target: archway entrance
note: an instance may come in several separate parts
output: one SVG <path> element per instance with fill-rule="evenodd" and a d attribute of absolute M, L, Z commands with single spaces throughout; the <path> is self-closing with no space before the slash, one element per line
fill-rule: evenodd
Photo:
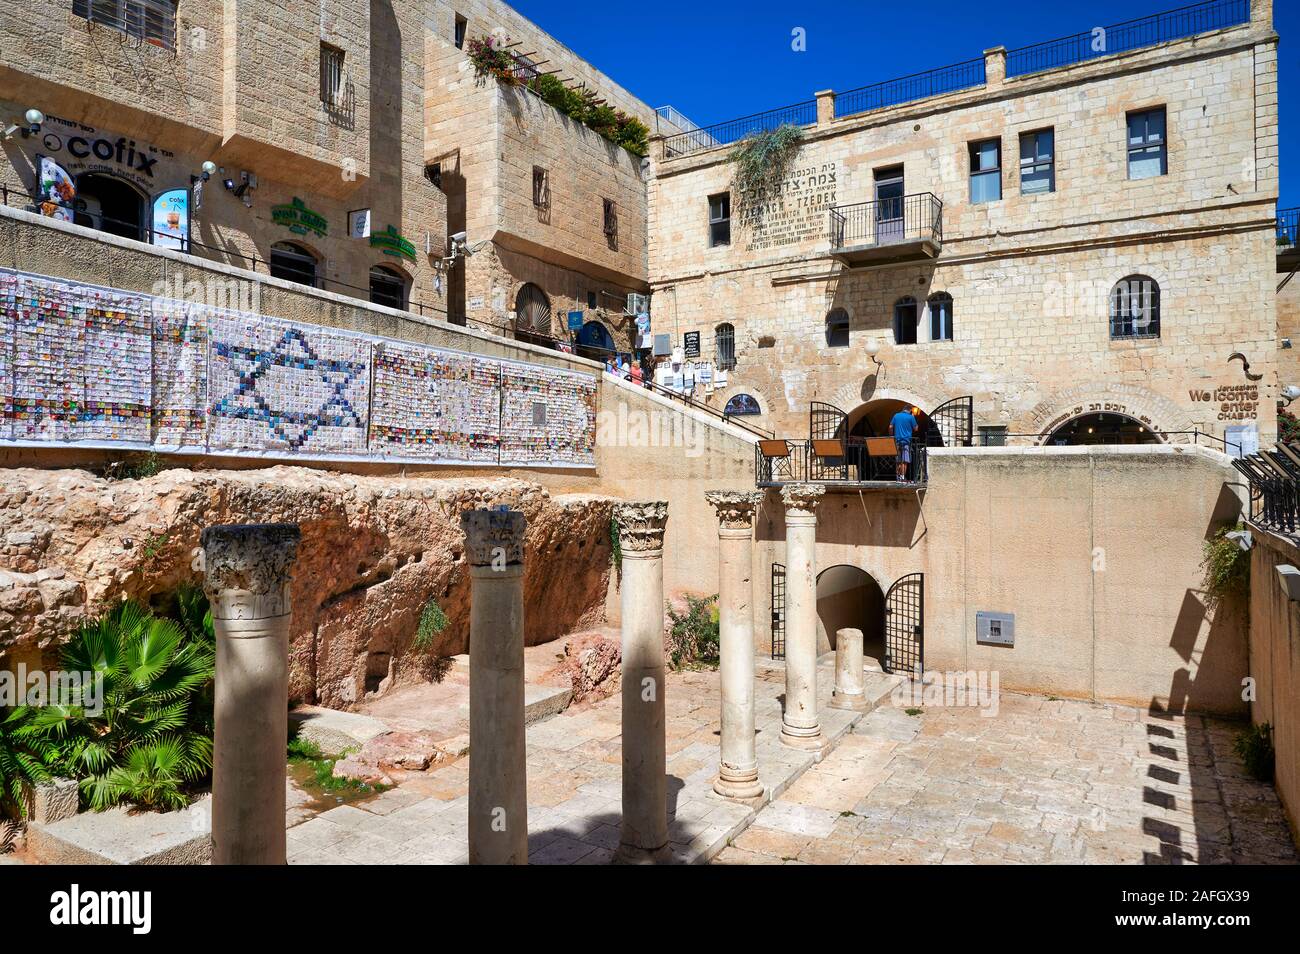
<path fill-rule="evenodd" d="M 1155 433 L 1140 421 L 1126 415 L 1111 412 L 1086 414 L 1068 421 L 1063 424 L 1052 433 L 1045 443 L 1049 445 L 1063 446 L 1160 444 L 1165 442 Z"/>
<path fill-rule="evenodd" d="M 863 404 L 849 414 L 847 420 L 850 438 L 889 437 L 889 425 L 894 415 L 901 411 L 909 410 L 913 405 L 901 400 L 889 399 L 878 399 Z M 925 435 L 933 429 L 930 416 L 922 409 L 917 425 L 917 435 Z"/>
<path fill-rule="evenodd" d="M 149 241 L 144 232 L 144 196 L 123 179 L 103 173 L 85 173 L 76 177 L 76 198 L 74 204 L 74 223 L 137 241 Z"/>
<path fill-rule="evenodd" d="M 856 628 L 863 632 L 864 661 L 868 669 L 882 670 L 885 648 L 885 594 L 870 574 L 856 567 L 839 564 L 822 571 L 817 580 L 818 654 L 834 651 L 836 644 L 836 633 L 842 628 Z"/>
<path fill-rule="evenodd" d="M 603 362 L 613 357 L 615 352 L 615 342 L 609 330 L 601 323 L 597 321 L 586 321 L 577 335 L 577 353 L 581 356 Z"/>

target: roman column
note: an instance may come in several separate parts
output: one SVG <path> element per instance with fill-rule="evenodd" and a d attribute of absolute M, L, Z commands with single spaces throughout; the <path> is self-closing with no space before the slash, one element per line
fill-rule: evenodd
<path fill-rule="evenodd" d="M 526 776 L 524 650 L 523 554 L 526 519 L 522 512 L 474 510 L 462 514 L 471 579 L 469 815 L 468 847 L 470 864 L 526 864 L 528 834 Z"/>
<path fill-rule="evenodd" d="M 727 797 L 744 799 L 762 796 L 763 786 L 759 781 L 755 742 L 754 681 L 754 642 L 752 612 L 752 540 L 755 509 L 764 499 L 763 492 L 711 491 L 704 496 L 717 512 L 719 520 L 719 614 L 720 642 L 721 718 L 719 775 L 714 784 L 714 792 Z"/>
<path fill-rule="evenodd" d="M 627 863 L 648 863 L 669 858 L 668 841 L 664 680 L 665 671 L 664 650 L 663 541 L 669 506 L 663 501 L 617 504 L 614 513 L 618 528 L 621 553 L 622 672 L 622 825 L 617 860 Z"/>
<path fill-rule="evenodd" d="M 860 629 L 847 628 L 836 631 L 836 661 L 835 684 L 830 706 L 841 709 L 860 711 L 866 707 L 863 655 L 863 634 Z"/>
<path fill-rule="evenodd" d="M 286 746 L 288 735 L 288 654 L 291 613 L 290 570 L 297 555 L 301 534 L 297 524 L 211 526 L 201 533 L 205 592 L 210 602 L 216 639 L 212 823 L 213 863 L 219 865 L 286 864 Z"/>
<path fill-rule="evenodd" d="M 786 547 L 786 684 L 785 704 L 780 738 L 783 743 L 801 749 L 820 750 L 824 744 L 817 712 L 816 510 L 824 489 L 821 485 L 805 483 L 784 484 L 781 493 L 785 505 Z"/>

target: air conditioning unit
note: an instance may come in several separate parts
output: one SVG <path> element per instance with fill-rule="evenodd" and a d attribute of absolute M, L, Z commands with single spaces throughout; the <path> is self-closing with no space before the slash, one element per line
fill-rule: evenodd
<path fill-rule="evenodd" d="M 624 312 L 628 315 L 635 316 L 640 314 L 649 312 L 649 296 L 637 293 L 628 293 Z"/>

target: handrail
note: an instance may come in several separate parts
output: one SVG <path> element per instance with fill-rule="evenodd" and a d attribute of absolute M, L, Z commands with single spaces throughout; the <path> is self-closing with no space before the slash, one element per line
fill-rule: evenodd
<path fill-rule="evenodd" d="M 751 134 L 771 131 L 783 125 L 809 126 L 816 123 L 816 100 L 810 100 L 683 132 L 665 138 L 663 142 L 663 159 L 672 159 L 736 142 Z"/>
<path fill-rule="evenodd" d="M 876 110 L 986 85 L 985 61 L 982 57 L 860 87 L 837 94 L 835 101 L 835 118 L 845 118 Z"/>
<path fill-rule="evenodd" d="M 773 438 L 773 433 L 746 422 L 740 421 L 736 416 L 727 414 L 679 392 L 664 387 L 647 378 L 640 385 L 651 391 L 675 400 L 679 400 L 691 407 L 702 411 L 727 423 L 747 431 L 763 439 L 769 439 Z M 634 382 L 628 381 L 634 387 L 638 385 Z"/>

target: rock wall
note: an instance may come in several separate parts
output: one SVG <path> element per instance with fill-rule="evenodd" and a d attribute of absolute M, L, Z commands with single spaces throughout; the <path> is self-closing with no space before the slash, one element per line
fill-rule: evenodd
<path fill-rule="evenodd" d="M 79 623 L 125 597 L 156 603 L 193 578 L 201 528 L 212 524 L 278 521 L 300 523 L 304 538 L 294 576 L 290 692 L 292 699 L 341 708 L 398 685 L 430 678 L 436 658 L 469 651 L 469 585 L 458 513 L 471 507 L 507 504 L 528 516 L 525 593 L 528 645 L 542 643 L 601 620 L 611 571 L 610 498 L 578 494 L 554 496 L 535 483 L 511 478 L 446 479 L 354 476 L 290 467 L 248 471 L 167 470 L 148 479 L 109 481 L 79 470 L 7 469 L 0 493 L 0 663 L 54 652 Z M 422 609 L 435 598 L 450 622 L 428 651 L 412 648 Z"/>

